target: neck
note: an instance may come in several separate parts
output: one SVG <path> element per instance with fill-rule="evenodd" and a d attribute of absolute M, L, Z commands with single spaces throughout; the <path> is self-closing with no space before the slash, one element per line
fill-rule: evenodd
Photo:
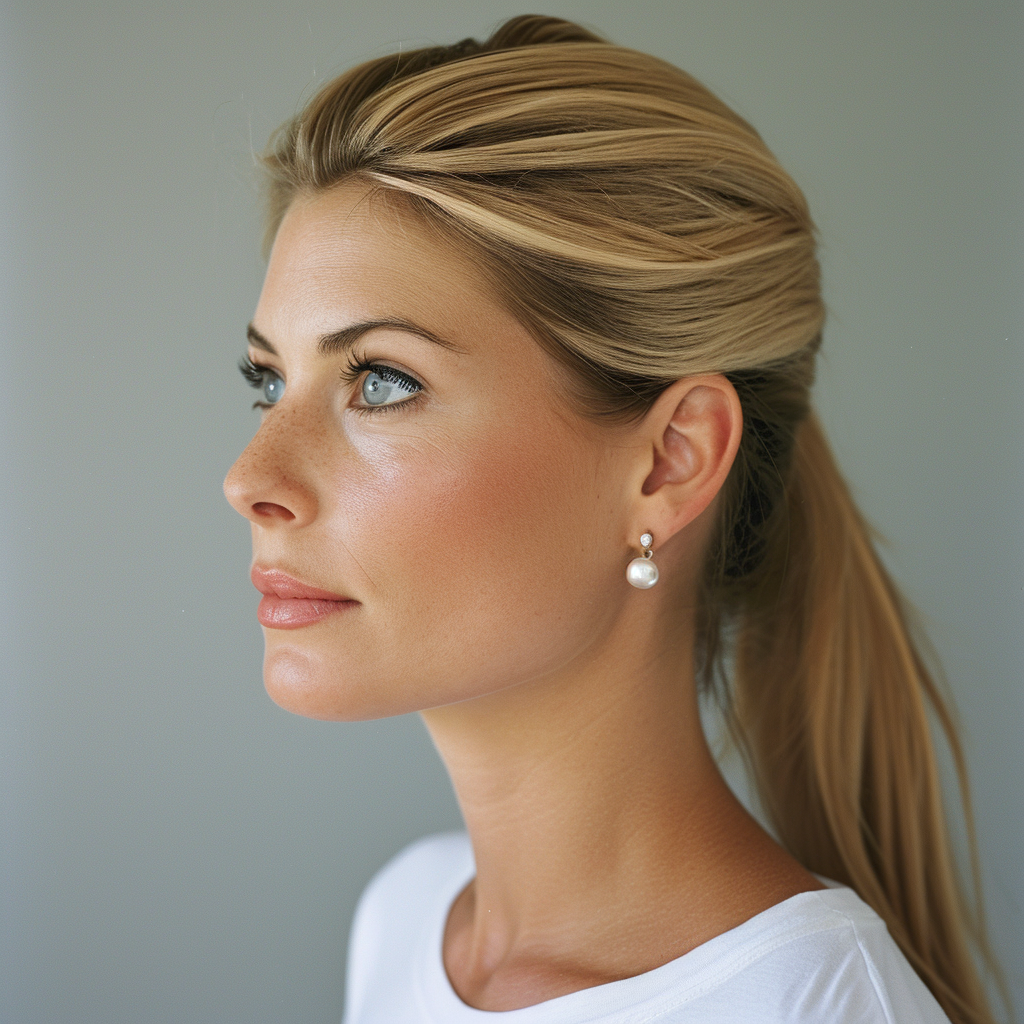
<path fill-rule="evenodd" d="M 521 953 L 573 962 L 579 968 L 568 990 L 649 970 L 752 915 L 734 905 L 754 860 L 767 867 L 787 857 L 745 812 L 723 782 L 702 734 L 694 685 L 692 635 L 671 627 L 660 638 L 649 624 L 623 623 L 598 650 L 563 672 L 470 701 L 429 710 L 423 716 L 453 781 L 474 849 L 477 876 L 453 907 L 446 936 L 446 962 L 457 990 L 474 1005 L 497 1009 L 530 1004 L 504 990 L 490 1000 L 487 986 Z M 645 937 L 623 959 L 621 942 L 610 941 L 610 921 L 617 936 L 633 927 L 643 928 Z"/>

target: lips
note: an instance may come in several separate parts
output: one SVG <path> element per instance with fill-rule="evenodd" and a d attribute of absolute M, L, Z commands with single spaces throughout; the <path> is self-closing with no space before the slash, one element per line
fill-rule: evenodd
<path fill-rule="evenodd" d="M 306 584 L 280 570 L 253 565 L 250 576 L 254 585 L 263 595 L 257 610 L 258 621 L 265 627 L 279 629 L 294 629 L 312 624 L 332 615 L 359 606 L 359 601 Z"/>

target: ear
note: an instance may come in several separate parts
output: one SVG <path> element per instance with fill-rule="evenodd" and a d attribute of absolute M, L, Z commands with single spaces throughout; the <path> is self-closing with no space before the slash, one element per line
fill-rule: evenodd
<path fill-rule="evenodd" d="M 742 408 L 735 389 L 725 376 L 719 374 L 683 378 L 666 389 L 647 413 L 639 427 L 645 455 L 638 472 L 645 473 L 635 511 L 634 535 L 650 530 L 658 547 L 698 517 L 711 503 L 725 482 L 740 444 L 743 424 Z"/>

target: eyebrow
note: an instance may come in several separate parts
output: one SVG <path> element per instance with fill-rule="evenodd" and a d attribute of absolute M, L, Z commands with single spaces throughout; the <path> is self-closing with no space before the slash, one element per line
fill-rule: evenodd
<path fill-rule="evenodd" d="M 448 340 L 408 320 L 401 318 L 382 318 L 359 322 L 319 337 L 317 347 L 318 351 L 322 356 L 341 353 L 351 348 L 358 338 L 367 332 L 379 329 L 392 329 L 415 335 L 448 350 L 464 353 L 466 351 Z M 268 352 L 274 355 L 278 354 L 271 342 L 250 323 L 247 327 L 247 340 L 255 347 Z"/>

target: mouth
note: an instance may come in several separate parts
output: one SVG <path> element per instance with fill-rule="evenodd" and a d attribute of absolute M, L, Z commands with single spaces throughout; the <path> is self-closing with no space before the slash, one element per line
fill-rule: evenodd
<path fill-rule="evenodd" d="M 313 624 L 340 612 L 357 607 L 361 602 L 305 583 L 280 570 L 253 564 L 250 575 L 254 585 L 263 595 L 257 610 L 257 618 L 262 626 L 275 629 L 294 629 Z"/>

